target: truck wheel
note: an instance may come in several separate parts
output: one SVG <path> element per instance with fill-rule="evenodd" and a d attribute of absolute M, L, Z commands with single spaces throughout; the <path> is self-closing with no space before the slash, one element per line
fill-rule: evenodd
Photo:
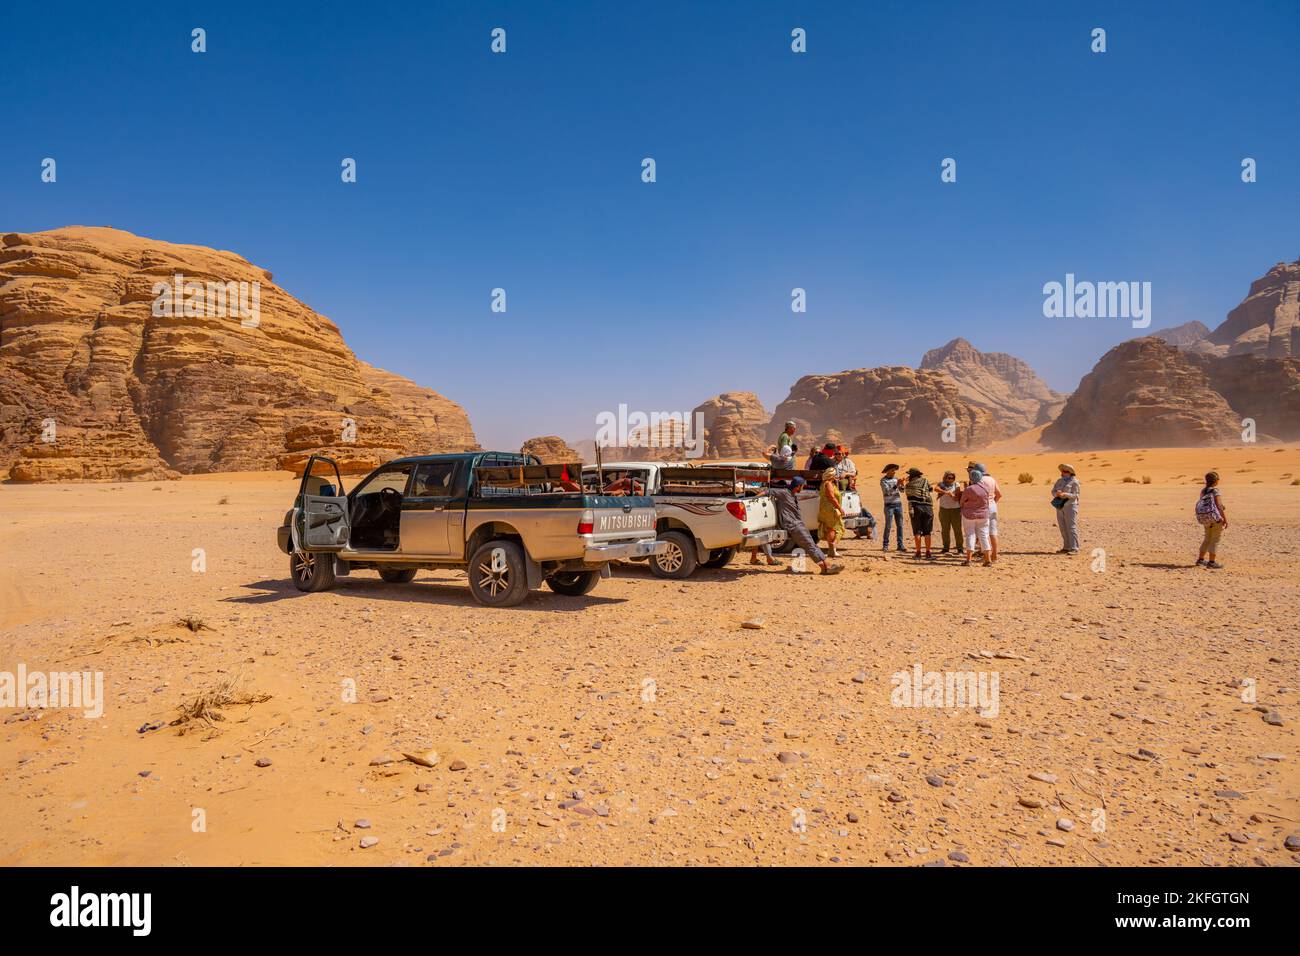
<path fill-rule="evenodd" d="M 649 563 L 652 573 L 659 577 L 674 579 L 685 579 L 695 572 L 698 563 L 693 540 L 687 535 L 678 531 L 670 531 L 659 534 L 659 540 L 669 543 L 665 553 L 651 557 Z"/>
<path fill-rule="evenodd" d="M 290 554 L 290 571 L 294 584 L 298 590 L 306 592 L 320 592 L 332 588 L 335 583 L 335 557 L 333 553 L 295 551 Z"/>
<path fill-rule="evenodd" d="M 477 548 L 472 556 L 467 570 L 471 592 L 479 603 L 493 607 L 505 607 L 517 605 L 528 596 L 527 572 L 522 547 L 511 541 L 498 539 L 489 541 Z"/>
<path fill-rule="evenodd" d="M 855 538 L 860 539 L 867 537 L 869 529 L 864 527 L 853 528 Z"/>
<path fill-rule="evenodd" d="M 729 547 L 711 551 L 709 560 L 703 563 L 703 567 L 712 569 L 716 569 L 724 567 L 732 561 L 738 549 L 734 547 Z"/>
<path fill-rule="evenodd" d="M 586 595 L 594 589 L 599 581 L 600 575 L 599 570 L 583 571 L 556 572 L 545 579 L 550 589 L 559 594 L 569 596 L 579 596 Z"/>
<path fill-rule="evenodd" d="M 797 546 L 794 540 L 791 536 L 787 535 L 786 539 L 778 546 L 773 547 L 774 553 L 781 554 L 790 554 Z"/>
<path fill-rule="evenodd" d="M 411 582 L 416 577 L 417 569 L 393 569 L 381 568 L 379 571 L 380 576 L 385 582 L 395 584 L 403 584 Z"/>

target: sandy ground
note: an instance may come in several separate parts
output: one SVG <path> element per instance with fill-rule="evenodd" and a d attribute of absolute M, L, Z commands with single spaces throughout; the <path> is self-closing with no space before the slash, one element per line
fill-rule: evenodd
<path fill-rule="evenodd" d="M 295 487 L 288 476 L 213 476 L 160 484 L 0 486 L 0 671 L 100 670 L 105 681 L 105 714 L 13 708 L 0 711 L 0 864 L 656 864 L 1297 865 L 1283 841 L 1300 830 L 1297 718 L 1300 448 L 1257 447 L 1086 453 L 1075 457 L 1083 487 L 1083 554 L 1063 558 L 1047 496 L 1055 456 L 991 451 L 985 458 L 1003 483 L 1002 560 L 991 569 L 919 564 L 861 540 L 845 545 L 847 573 L 828 578 L 734 565 L 678 584 L 626 567 L 584 599 L 539 593 L 510 611 L 477 607 L 457 572 L 422 573 L 411 585 L 388 585 L 361 571 L 328 594 L 298 594 L 272 535 Z M 997 716 L 962 707 L 891 707 L 892 675 L 918 664 L 926 671 L 998 674 Z M 1218 573 L 1191 567 L 1200 533 L 1190 514 L 1200 473 L 1218 467 L 1231 517 Z M 226 707 L 223 721 L 166 727 L 181 706 L 234 677 L 240 691 L 270 700 Z M 898 454 L 935 478 L 967 455 Z M 859 458 L 863 475 L 873 479 L 884 459 Z M 438 753 L 431 769 L 401 755 Z M 186 614 L 206 622 L 198 632 L 176 624 Z M 193 571 L 193 548 L 205 549 L 206 571 Z M 879 514 L 879 493 L 869 484 L 865 501 Z"/>

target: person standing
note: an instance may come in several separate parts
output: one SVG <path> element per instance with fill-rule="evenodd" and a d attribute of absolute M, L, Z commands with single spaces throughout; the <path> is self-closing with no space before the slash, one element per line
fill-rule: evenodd
<path fill-rule="evenodd" d="M 857 492 L 857 466 L 849 456 L 849 451 L 842 445 L 838 445 L 837 450 L 837 459 L 836 470 L 841 490 Z M 860 511 L 860 516 L 866 520 L 866 540 L 873 540 L 876 520 L 866 507 L 859 495 Z"/>
<path fill-rule="evenodd" d="M 938 497 L 938 514 L 942 538 L 942 554 L 950 554 L 950 534 L 953 551 L 962 553 L 963 535 L 961 517 L 961 490 L 956 481 L 955 472 L 948 471 L 943 474 L 943 481 L 934 487 Z"/>
<path fill-rule="evenodd" d="M 998 503 L 1002 497 L 998 483 L 983 463 L 973 462 L 967 467 L 979 470 L 983 475 L 981 482 L 990 490 L 989 513 L 989 538 L 991 547 L 990 560 L 996 562 L 998 555 Z"/>
<path fill-rule="evenodd" d="M 1224 500 L 1218 488 L 1220 478 L 1217 472 L 1212 471 L 1205 474 L 1205 485 L 1200 494 L 1195 509 L 1197 520 L 1204 528 L 1204 535 L 1200 548 L 1196 565 L 1214 569 L 1221 569 L 1222 565 L 1217 562 L 1217 548 L 1223 531 L 1228 525 Z"/>
<path fill-rule="evenodd" d="M 1060 476 L 1053 486 L 1053 504 L 1057 509 L 1057 521 L 1063 544 L 1057 553 L 1068 554 L 1077 554 L 1079 550 L 1078 505 L 1080 494 L 1080 485 L 1074 467 L 1061 463 L 1058 467 Z"/>
<path fill-rule="evenodd" d="M 798 547 L 803 549 L 821 568 L 822 574 L 837 574 L 844 570 L 842 565 L 829 563 L 826 556 L 812 539 L 804 523 L 797 500 L 798 491 L 806 484 L 803 478 L 797 476 L 791 480 L 789 488 L 774 485 L 770 487 L 769 493 L 776 506 L 778 522 Z"/>
<path fill-rule="evenodd" d="M 888 552 L 891 524 L 897 524 L 897 550 L 902 553 L 906 550 L 903 543 L 902 508 L 898 481 L 896 476 L 899 466 L 893 463 L 885 465 L 880 482 L 883 497 L 885 522 L 881 549 Z"/>
<path fill-rule="evenodd" d="M 839 558 L 835 542 L 845 533 L 844 516 L 840 491 L 835 479 L 835 468 L 824 469 L 819 496 L 818 523 L 819 536 L 827 541 L 829 557 Z"/>
<path fill-rule="evenodd" d="M 776 445 L 777 454 L 782 458 L 790 459 L 792 468 L 794 455 L 793 439 L 796 429 L 796 425 L 794 421 L 786 421 L 782 432 L 778 437 Z"/>
<path fill-rule="evenodd" d="M 914 542 L 914 559 L 921 559 L 921 543 L 924 538 L 926 560 L 935 560 L 932 553 L 933 513 L 933 502 L 931 486 L 920 469 L 913 467 L 907 471 L 908 480 L 903 487 L 909 506 L 909 516 Z"/>
<path fill-rule="evenodd" d="M 991 566 L 990 554 L 991 546 L 988 537 L 989 491 L 981 482 L 982 474 L 978 469 L 970 469 L 969 480 L 962 491 L 960 501 L 965 550 L 964 565 L 970 567 L 977 542 L 983 555 L 982 566 Z"/>

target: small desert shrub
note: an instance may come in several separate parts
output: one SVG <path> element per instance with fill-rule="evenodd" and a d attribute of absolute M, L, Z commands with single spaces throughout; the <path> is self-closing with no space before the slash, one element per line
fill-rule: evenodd
<path fill-rule="evenodd" d="M 1300 478 L 1298 478 L 1291 481 L 1291 485 L 1294 486 L 1300 486 Z"/>
<path fill-rule="evenodd" d="M 1018 475 L 1018 484 L 1032 484 L 1034 480 L 1033 475 L 1027 472 L 1023 472 Z"/>
<path fill-rule="evenodd" d="M 1130 476 L 1124 476 L 1122 480 L 1123 483 L 1138 483 L 1138 479 L 1134 477 Z"/>
<path fill-rule="evenodd" d="M 219 500 L 218 504 L 223 506 L 229 504 L 229 497 L 223 497 Z"/>
<path fill-rule="evenodd" d="M 212 630 L 212 628 L 201 618 L 196 615 L 189 614 L 177 619 L 176 624 L 177 627 L 184 627 L 193 632 L 197 632 L 203 630 Z"/>
<path fill-rule="evenodd" d="M 1141 480 L 1141 484 L 1148 485 L 1152 483 L 1152 478 L 1148 475 L 1144 475 Z"/>
<path fill-rule="evenodd" d="M 186 726 L 197 722 L 209 727 L 225 719 L 222 709 L 226 707 L 257 704 L 270 700 L 270 695 L 249 693 L 237 689 L 241 679 L 238 675 L 220 681 L 213 686 L 199 693 L 194 699 L 178 706 L 179 716 L 171 722 L 171 726 L 180 726 L 182 735 L 191 727 Z"/>

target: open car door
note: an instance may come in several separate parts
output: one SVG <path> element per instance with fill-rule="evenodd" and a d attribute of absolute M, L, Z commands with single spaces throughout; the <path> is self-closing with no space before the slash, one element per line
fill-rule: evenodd
<path fill-rule="evenodd" d="M 348 505 L 337 464 L 334 460 L 321 456 L 312 455 L 306 464 L 295 507 L 292 525 L 294 536 L 294 550 L 337 552 L 348 544 L 350 531 Z"/>

